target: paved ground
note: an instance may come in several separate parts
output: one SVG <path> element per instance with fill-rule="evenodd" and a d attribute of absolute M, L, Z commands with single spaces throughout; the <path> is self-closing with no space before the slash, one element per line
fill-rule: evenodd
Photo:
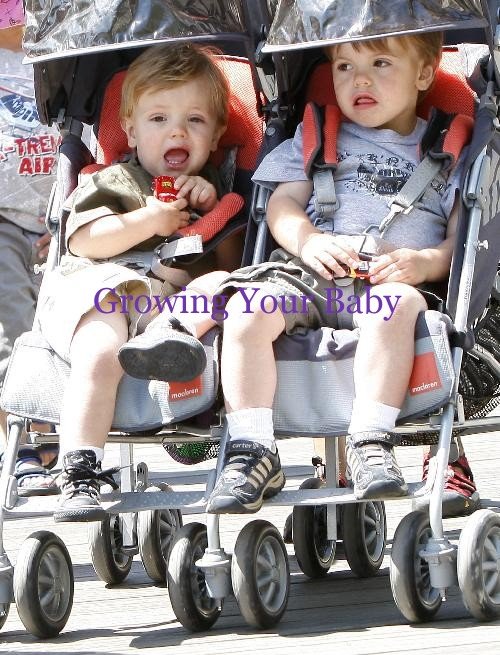
<path fill-rule="evenodd" d="M 218 622 L 209 632 L 191 635 L 178 623 L 170 606 L 166 587 L 152 583 L 147 576 L 140 560 L 136 557 L 130 574 L 124 584 L 108 588 L 97 578 L 90 562 L 85 525 L 55 525 L 51 518 L 8 520 L 5 533 L 6 549 L 13 563 L 23 540 L 34 530 L 45 528 L 60 534 L 68 548 L 74 564 L 75 586 L 74 604 L 71 616 L 63 633 L 57 639 L 38 641 L 25 631 L 14 606 L 0 635 L 0 652 L 16 654 L 25 653 L 105 653 L 113 655 L 143 652 L 152 655 L 176 651 L 176 655 L 204 654 L 291 653 L 309 654 L 318 651 L 345 655 L 410 654 L 426 655 L 467 653 L 500 654 L 500 621 L 483 625 L 470 618 L 462 603 L 458 589 L 454 589 L 432 623 L 410 627 L 398 612 L 390 591 L 387 556 L 377 577 L 361 580 L 353 577 L 344 560 L 339 560 L 325 579 L 310 582 L 298 569 L 293 553 L 293 547 L 289 546 L 292 585 L 288 608 L 282 621 L 276 628 L 261 633 L 247 627 L 233 598 L 227 601 Z M 498 489 L 498 441 L 492 435 L 465 438 L 466 446 L 482 495 L 493 497 Z M 310 462 L 311 441 L 304 439 L 282 441 L 280 448 L 285 466 L 290 474 L 304 473 L 304 466 Z M 155 475 L 163 470 L 179 470 L 157 445 L 137 448 L 137 458 L 147 462 Z M 421 448 L 400 448 L 398 456 L 409 482 L 419 480 L 421 461 Z M 223 545 L 230 551 L 245 519 L 230 517 L 222 521 Z M 389 547 L 395 527 L 403 515 L 412 509 L 407 500 L 387 504 L 389 527 Z M 270 520 L 281 530 L 287 514 L 286 507 L 264 508 L 258 517 Z M 464 519 L 447 521 L 446 527 L 452 536 L 457 536 Z M 112 445 L 108 457 L 112 462 L 117 448 Z"/>

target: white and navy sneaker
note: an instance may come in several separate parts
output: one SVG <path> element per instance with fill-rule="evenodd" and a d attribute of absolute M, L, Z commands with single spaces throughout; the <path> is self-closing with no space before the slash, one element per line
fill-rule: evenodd
<path fill-rule="evenodd" d="M 225 456 L 225 465 L 210 496 L 207 506 L 207 513 L 232 513 L 239 514 L 256 512 L 261 508 L 264 498 L 269 498 L 277 494 L 283 487 L 285 483 L 285 476 L 280 463 L 278 452 L 273 452 L 263 445 L 256 442 L 240 440 L 230 441 Z"/>

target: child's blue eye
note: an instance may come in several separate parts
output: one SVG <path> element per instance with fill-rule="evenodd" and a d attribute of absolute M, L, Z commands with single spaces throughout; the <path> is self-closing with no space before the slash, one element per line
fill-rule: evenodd
<path fill-rule="evenodd" d="M 204 123 L 206 121 L 201 117 L 192 117 L 188 120 L 190 120 L 190 122 L 200 123 Z"/>

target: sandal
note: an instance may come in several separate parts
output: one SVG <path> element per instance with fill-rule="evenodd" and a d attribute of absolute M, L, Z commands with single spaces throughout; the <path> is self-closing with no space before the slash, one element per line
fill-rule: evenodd
<path fill-rule="evenodd" d="M 59 494 L 60 490 L 51 474 L 41 465 L 41 461 L 37 453 L 33 452 L 29 457 L 22 458 L 18 458 L 15 465 L 14 476 L 17 480 L 17 493 L 19 497 L 40 496 Z M 36 464 L 36 466 L 22 467 L 28 462 Z"/>

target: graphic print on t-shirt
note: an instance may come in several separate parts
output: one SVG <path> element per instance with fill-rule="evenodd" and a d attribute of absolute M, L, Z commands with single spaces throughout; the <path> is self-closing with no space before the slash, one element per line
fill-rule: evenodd
<path fill-rule="evenodd" d="M 0 165 L 11 158 L 16 158 L 18 162 L 16 174 L 25 176 L 42 175 L 49 175 L 55 172 L 57 150 L 59 142 L 59 136 L 55 134 L 43 133 L 40 124 L 38 114 L 30 80 L 17 75 L 4 74 L 0 76 Z"/>
<path fill-rule="evenodd" d="M 338 163 L 352 156 L 360 162 L 357 168 L 357 178 L 353 180 L 345 180 L 345 188 L 354 192 L 362 190 L 367 191 L 372 195 L 389 196 L 395 195 L 399 192 L 416 168 L 414 164 L 402 158 L 396 156 L 382 157 L 370 152 L 362 155 L 345 152 L 337 152 Z M 441 197 L 445 190 L 445 185 L 434 180 L 431 185 Z"/>

